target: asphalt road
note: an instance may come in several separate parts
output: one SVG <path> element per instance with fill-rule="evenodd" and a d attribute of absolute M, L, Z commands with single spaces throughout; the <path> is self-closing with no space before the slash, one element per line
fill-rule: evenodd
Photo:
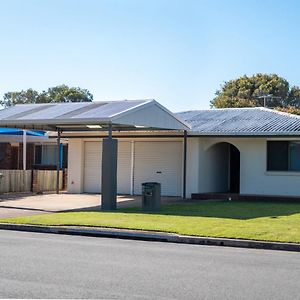
<path fill-rule="evenodd" d="M 8 231 L 0 230 L 0 298 L 89 298 L 122 299 L 300 299 L 300 254 L 289 252 L 189 245 L 84 237 Z"/>

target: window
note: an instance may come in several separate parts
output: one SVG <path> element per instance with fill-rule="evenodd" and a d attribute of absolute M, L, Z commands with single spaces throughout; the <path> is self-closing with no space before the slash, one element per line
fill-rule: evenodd
<path fill-rule="evenodd" d="M 42 164 L 45 165 L 56 165 L 57 161 L 57 146 L 55 145 L 43 145 L 42 150 Z"/>
<path fill-rule="evenodd" d="M 57 145 L 53 144 L 49 145 L 50 144 L 45 144 L 41 145 L 36 145 L 35 148 L 35 164 L 38 165 L 52 166 L 56 166 L 57 162 Z M 65 145 L 61 144 L 61 148 L 60 152 L 61 156 L 61 167 L 63 168 L 67 168 L 67 160 L 68 150 L 67 145 Z"/>
<path fill-rule="evenodd" d="M 288 141 L 267 141 L 267 171 L 300 171 L 300 142 Z"/>

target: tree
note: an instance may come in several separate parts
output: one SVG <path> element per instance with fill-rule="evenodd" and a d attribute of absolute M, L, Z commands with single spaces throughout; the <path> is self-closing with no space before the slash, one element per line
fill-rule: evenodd
<path fill-rule="evenodd" d="M 285 102 L 285 107 L 289 107 L 300 108 L 300 88 L 297 86 L 293 86 L 290 90 L 289 94 Z"/>
<path fill-rule="evenodd" d="M 286 107 L 291 105 L 300 107 L 300 89 L 296 87 L 289 88 L 289 84 L 287 80 L 275 74 L 263 74 L 259 73 L 249 77 L 245 75 L 237 79 L 226 82 L 221 86 L 221 89 L 216 91 L 216 97 L 211 102 L 211 106 L 216 108 L 235 107 L 248 107 L 263 106 L 263 97 L 267 95 L 273 95 L 267 98 L 267 107 Z"/>
<path fill-rule="evenodd" d="M 36 91 L 32 89 L 27 89 L 29 90 L 23 90 L 20 92 L 8 92 L 4 94 L 3 98 L 4 99 L 0 101 L 0 104 L 4 106 L 5 107 L 12 106 L 16 104 L 32 103 L 36 103 L 39 96 L 39 93 Z"/>
<path fill-rule="evenodd" d="M 48 89 L 43 98 L 49 100 L 45 102 L 89 102 L 93 100 L 93 95 L 86 89 L 82 89 L 78 87 L 73 87 L 69 88 L 69 87 L 65 85 L 62 85 L 54 87 Z M 41 102 L 45 101 L 41 99 Z"/>
<path fill-rule="evenodd" d="M 42 103 L 65 102 L 91 102 L 93 99 L 93 95 L 86 89 L 82 89 L 78 87 L 69 87 L 65 85 L 58 86 L 52 87 L 45 91 L 39 93 L 32 89 L 23 90 L 19 92 L 9 92 L 5 93 L 2 100 L 0 100 L 0 104 L 5 107 L 12 106 L 16 104 L 35 103 Z"/>

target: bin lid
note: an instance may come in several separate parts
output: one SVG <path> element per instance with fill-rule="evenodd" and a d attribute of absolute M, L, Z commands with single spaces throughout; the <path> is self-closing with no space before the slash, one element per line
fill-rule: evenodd
<path fill-rule="evenodd" d="M 141 186 L 149 186 L 160 185 L 160 183 L 156 182 L 145 182 L 141 184 L 143 185 Z"/>

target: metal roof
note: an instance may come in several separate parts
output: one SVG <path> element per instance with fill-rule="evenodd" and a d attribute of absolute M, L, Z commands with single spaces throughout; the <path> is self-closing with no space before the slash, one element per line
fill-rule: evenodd
<path fill-rule="evenodd" d="M 88 130 L 88 125 L 100 125 L 102 130 L 106 129 L 109 124 L 114 125 L 114 130 L 136 130 L 137 127 L 151 129 L 175 129 L 179 130 L 188 129 L 187 125 L 176 116 L 154 100 L 122 100 L 118 101 L 87 102 L 73 103 L 57 103 L 35 104 L 21 104 L 1 110 L 0 111 L 0 127 L 8 127 L 47 130 Z"/>
<path fill-rule="evenodd" d="M 12 128 L 0 128 L 0 135 L 23 135 L 23 130 Z M 45 132 L 43 131 L 26 131 L 26 135 L 29 136 L 45 136 Z"/>
<path fill-rule="evenodd" d="M 191 126 L 191 133 L 208 136 L 267 136 L 300 135 L 300 117 L 292 114 L 281 112 L 271 109 L 259 107 L 254 108 L 230 108 L 203 110 L 187 111 L 176 114 Z"/>

